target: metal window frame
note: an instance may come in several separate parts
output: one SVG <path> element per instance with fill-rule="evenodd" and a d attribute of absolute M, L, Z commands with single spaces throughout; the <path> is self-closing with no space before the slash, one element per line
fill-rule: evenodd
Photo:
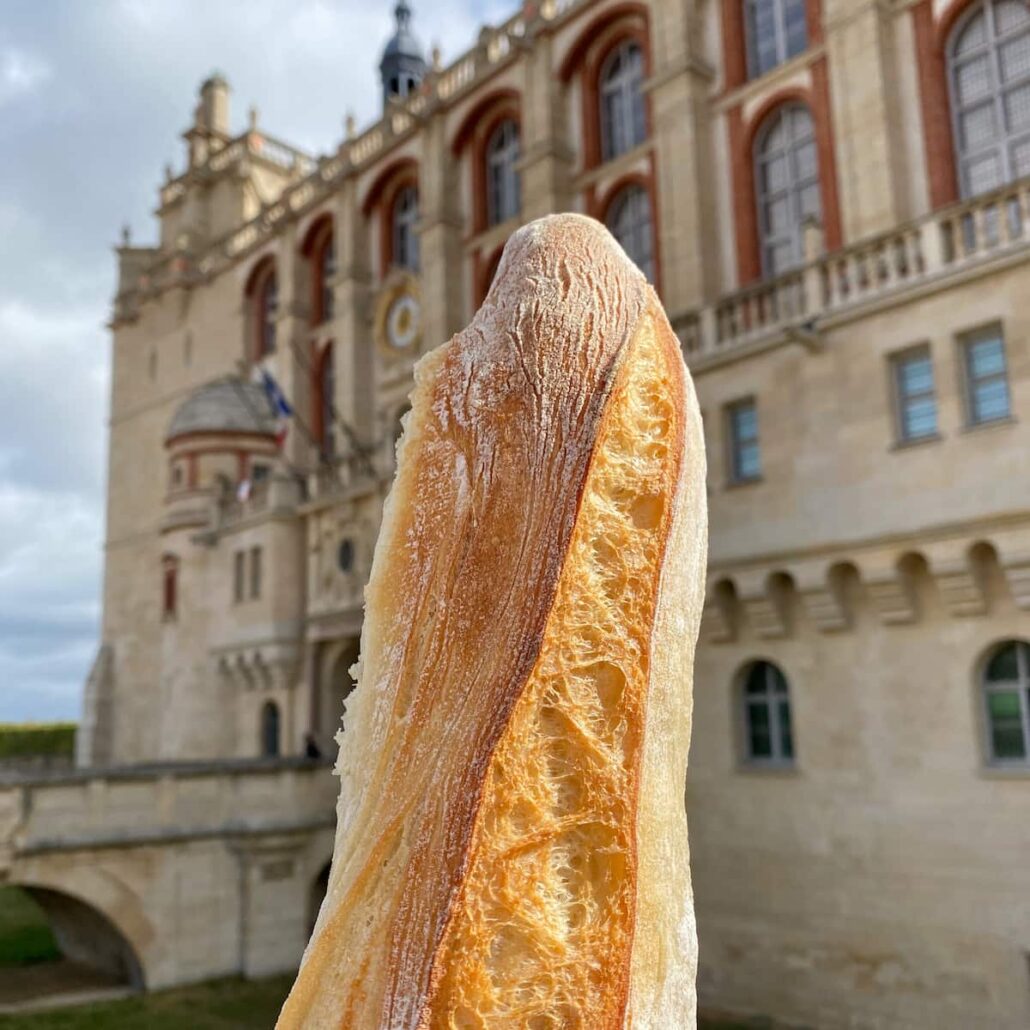
<path fill-rule="evenodd" d="M 640 183 L 629 183 L 620 190 L 609 206 L 605 223 L 630 258 L 650 282 L 654 282 L 654 237 L 653 214 L 648 190 Z"/>
<path fill-rule="evenodd" d="M 892 388 L 896 438 L 898 442 L 903 443 L 932 439 L 939 435 L 939 409 L 936 396 L 936 375 L 931 348 L 928 342 L 910 346 L 888 355 Z M 918 434 L 909 434 L 906 429 L 906 403 L 915 400 L 920 400 L 928 397 L 933 400 L 935 420 L 933 432 Z M 931 382 L 930 389 L 912 394 L 905 393 L 902 387 L 901 371 L 906 362 L 924 356 L 930 365 Z"/>
<path fill-rule="evenodd" d="M 798 167 L 798 154 L 801 148 L 810 144 L 817 147 L 814 118 L 806 105 L 796 101 L 787 101 L 769 115 L 755 139 L 752 154 L 757 222 L 762 270 L 765 277 L 780 275 L 804 262 L 804 224 L 807 217 L 801 210 L 801 193 L 811 186 L 820 187 L 820 172 L 817 151 L 815 175 L 802 176 Z M 787 162 L 787 182 L 780 190 L 767 191 L 764 186 L 763 169 L 781 155 Z M 769 225 L 767 210 L 770 203 L 786 198 L 789 207 L 788 227 L 783 233 L 773 234 Z M 770 250 L 786 242 L 793 252 L 786 267 L 773 268 Z M 784 122 L 785 142 L 783 147 L 773 150 L 766 148 L 769 139 L 779 124 Z M 807 132 L 798 137 L 794 134 L 793 116 L 794 112 L 802 112 L 807 120 Z M 822 199 L 820 195 L 819 217 L 822 218 Z"/>
<path fill-rule="evenodd" d="M 1001 768 L 1030 768 L 1030 644 L 1020 639 L 1010 639 L 1002 642 L 991 648 L 984 660 L 980 676 L 981 709 L 983 718 L 985 755 L 988 765 Z M 994 754 L 993 726 L 989 703 L 990 697 L 996 693 L 1009 693 L 1014 691 L 1018 694 L 1023 737 L 1024 756 L 1020 758 L 1002 758 Z M 992 660 L 1006 648 L 1015 646 L 1017 655 L 1017 679 L 1013 681 L 987 681 L 987 670 Z"/>
<path fill-rule="evenodd" d="M 521 187 L 520 174 L 517 166 L 521 153 L 521 142 L 518 122 L 513 118 L 505 118 L 492 132 L 486 148 L 487 214 L 488 225 L 492 227 L 518 215 L 521 208 Z"/>
<path fill-rule="evenodd" d="M 1015 179 L 1011 150 L 1017 145 L 1030 141 L 1030 127 L 1012 135 L 1007 130 L 1005 100 L 1010 93 L 1030 83 L 1030 70 L 1020 78 L 1003 82 L 1000 58 L 1001 46 L 1023 35 L 1030 35 L 1030 22 L 1004 34 L 997 33 L 996 18 L 996 0 L 976 0 L 959 19 L 951 31 L 946 48 L 947 75 L 950 113 L 960 193 L 963 198 L 975 196 L 970 183 L 968 168 L 973 162 L 993 153 L 1001 159 L 1001 181 L 985 189 L 986 193 Z M 990 143 L 969 151 L 964 147 L 961 121 L 963 114 L 990 103 L 994 114 L 996 131 Z M 988 67 L 991 80 L 988 93 L 974 103 L 963 104 L 958 85 L 958 72 L 967 64 L 984 56 L 988 57 Z M 985 20 L 985 41 L 970 52 L 960 55 L 955 52 L 958 39 L 979 16 Z"/>
<path fill-rule="evenodd" d="M 604 59 L 598 74 L 598 114 L 602 161 L 610 161 L 632 150 L 646 140 L 646 121 L 644 117 L 642 87 L 644 76 L 644 57 L 642 48 L 635 38 L 627 38 L 615 46 Z M 612 75 L 611 66 L 619 58 L 632 52 L 635 59 Z M 614 101 L 612 109 L 619 114 L 609 120 L 608 100 Z"/>
<path fill-rule="evenodd" d="M 787 10 L 788 4 L 794 3 L 799 5 L 804 13 L 804 0 L 742 0 L 743 6 L 747 63 L 749 78 L 758 78 L 770 72 L 797 54 L 788 54 L 787 37 Z M 773 12 L 773 23 L 775 60 L 773 64 L 764 69 L 759 66 L 758 45 L 753 26 L 756 19 L 752 16 L 762 3 L 769 5 Z M 808 47 L 808 31 L 806 22 L 805 45 L 799 53 Z"/>
<path fill-rule="evenodd" d="M 994 322 L 959 334 L 961 378 L 967 428 L 981 426 L 1004 421 L 1012 417 L 1012 400 L 1009 382 L 1009 368 L 1004 326 L 1002 322 Z M 971 355 L 972 345 L 992 336 L 996 336 L 1000 345 L 1004 367 L 1002 372 L 980 377 L 974 377 L 971 366 Z M 985 419 L 977 417 L 975 391 L 977 384 L 999 379 L 1005 384 L 1006 402 L 1006 411 L 1004 415 Z"/>
<path fill-rule="evenodd" d="M 757 658 L 745 664 L 738 674 L 737 691 L 738 722 L 740 729 L 740 758 L 743 765 L 749 768 L 788 769 L 796 766 L 796 752 L 792 700 L 789 680 L 779 665 L 766 658 Z M 765 707 L 769 719 L 771 756 L 755 755 L 752 750 L 751 731 L 751 709 L 753 707 Z M 783 735 L 778 716 L 780 706 L 786 707 L 792 747 L 790 756 L 784 753 Z M 759 695 L 748 695 L 747 684 L 756 665 L 763 668 L 763 693 Z M 780 695 L 775 688 L 777 675 L 783 684 L 784 690 Z"/>
<path fill-rule="evenodd" d="M 418 187 L 413 183 L 409 183 L 399 188 L 392 205 L 392 222 L 393 264 L 416 273 L 419 267 L 419 252 L 417 235 L 415 229 L 419 216 L 419 206 Z"/>
<path fill-rule="evenodd" d="M 726 429 L 728 479 L 731 484 L 737 484 L 755 482 L 762 478 L 762 467 L 760 433 L 757 399 L 753 394 L 725 404 L 724 413 Z M 753 443 L 754 443 L 758 452 L 759 471 L 753 475 L 744 475 L 740 473 L 739 451 L 741 443 Z M 753 440 L 743 440 L 738 436 L 736 418 L 737 413 L 747 407 L 753 408 L 755 415 L 755 432 Z"/>

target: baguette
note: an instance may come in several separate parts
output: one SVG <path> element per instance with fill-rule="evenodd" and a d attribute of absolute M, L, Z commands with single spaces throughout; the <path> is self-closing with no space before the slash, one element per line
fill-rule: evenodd
<path fill-rule="evenodd" d="M 328 892 L 278 1028 L 398 1030 L 693 1028 L 696 952 L 684 800 L 693 656 L 702 602 L 706 544 L 705 462 L 699 412 L 678 344 L 653 290 L 602 225 L 580 215 L 540 218 L 515 233 L 508 242 L 490 293 L 469 327 L 420 361 L 367 590 L 357 687 L 349 699 L 338 769 L 341 779 L 337 834 Z"/>

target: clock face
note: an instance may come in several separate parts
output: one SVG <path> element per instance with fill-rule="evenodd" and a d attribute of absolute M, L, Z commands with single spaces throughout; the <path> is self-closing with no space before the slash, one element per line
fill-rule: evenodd
<path fill-rule="evenodd" d="M 401 350 L 407 349 L 415 343 L 420 331 L 420 307 L 418 299 L 410 293 L 400 293 L 389 305 L 386 317 L 386 338 L 391 347 Z"/>

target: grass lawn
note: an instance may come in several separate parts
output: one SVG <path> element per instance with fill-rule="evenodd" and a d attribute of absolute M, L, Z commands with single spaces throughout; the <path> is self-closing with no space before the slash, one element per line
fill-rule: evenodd
<path fill-rule="evenodd" d="M 1 887 L 0 892 L 0 966 L 19 966 L 57 959 L 60 953 L 43 912 L 35 902 L 23 891 L 13 887 Z"/>
<path fill-rule="evenodd" d="M 137 996 L 127 999 L 24 1015 L 0 1017 L 1 1030 L 145 1030 L 272 1030 L 280 1008 L 292 981 L 291 976 L 257 981 L 223 980 L 186 988 Z"/>

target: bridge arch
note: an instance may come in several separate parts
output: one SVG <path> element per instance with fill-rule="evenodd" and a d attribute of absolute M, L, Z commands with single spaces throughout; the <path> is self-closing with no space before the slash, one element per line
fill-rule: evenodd
<path fill-rule="evenodd" d="M 136 990 L 147 988 L 150 979 L 147 961 L 156 932 L 137 895 L 116 877 L 107 872 L 77 864 L 52 872 L 29 868 L 20 870 L 17 862 L 5 884 L 25 891 L 44 911 L 61 952 L 70 960 L 113 976 Z"/>

